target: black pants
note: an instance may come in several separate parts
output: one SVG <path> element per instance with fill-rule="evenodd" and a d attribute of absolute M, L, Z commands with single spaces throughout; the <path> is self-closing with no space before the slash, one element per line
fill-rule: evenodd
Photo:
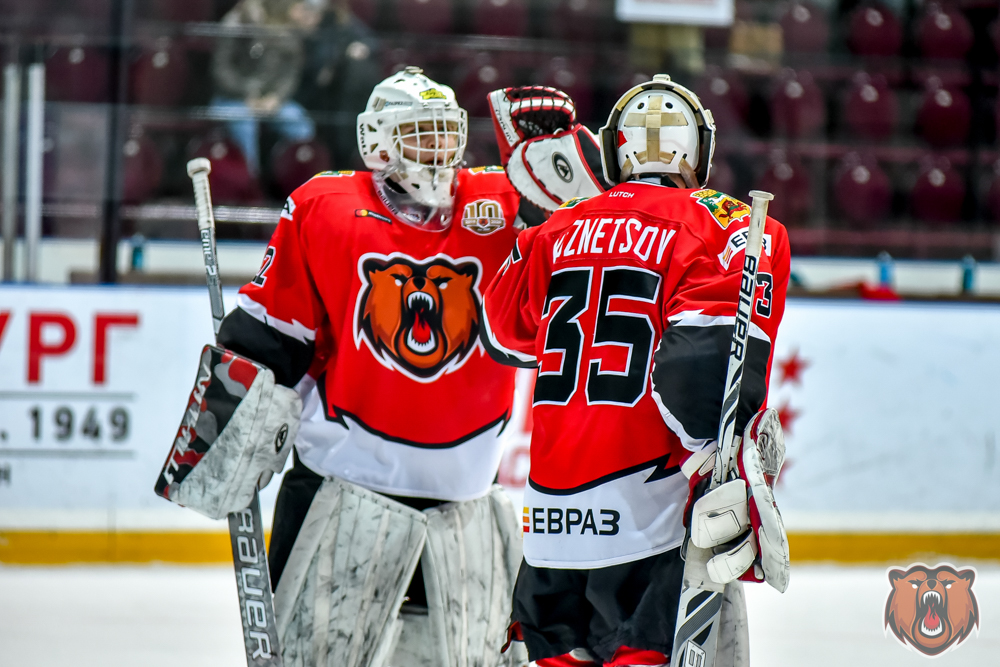
<path fill-rule="evenodd" d="M 512 619 L 520 624 L 530 659 L 534 661 L 559 656 L 578 648 L 586 648 L 604 661 L 610 661 L 618 648 L 625 646 L 637 649 L 658 651 L 670 656 L 672 647 L 684 567 L 679 548 L 664 553 L 621 565 L 588 570 L 537 568 L 522 562 L 514 592 Z"/>
<path fill-rule="evenodd" d="M 268 552 L 270 574 L 272 589 L 276 590 L 281 575 L 286 565 L 296 538 L 307 514 L 310 506 L 323 481 L 324 477 L 313 472 L 302 463 L 293 448 L 293 466 L 284 476 L 278 494 Z M 407 593 L 408 603 L 412 605 L 426 606 L 426 594 L 424 590 L 421 564 L 419 562 Z M 443 504 L 445 501 L 430 499 L 382 495 L 420 511 Z"/>

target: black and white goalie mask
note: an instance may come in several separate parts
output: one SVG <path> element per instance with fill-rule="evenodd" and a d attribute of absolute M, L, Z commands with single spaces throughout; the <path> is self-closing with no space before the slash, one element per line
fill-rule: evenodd
<path fill-rule="evenodd" d="M 612 185 L 625 182 L 634 177 L 645 175 L 681 174 L 681 160 L 686 161 L 693 171 L 699 184 L 704 187 L 708 182 L 715 145 L 715 121 L 710 111 L 704 108 L 699 98 L 689 89 L 671 81 L 668 75 L 656 74 L 651 81 L 643 83 L 626 92 L 616 103 L 607 123 L 600 131 L 601 151 L 605 177 Z"/>
<path fill-rule="evenodd" d="M 358 116 L 357 132 L 359 149 L 366 166 L 371 169 L 379 196 L 390 210 L 401 220 L 413 226 L 431 231 L 447 230 L 452 218 L 455 179 L 466 148 L 468 132 L 467 112 L 458 105 L 453 90 L 430 79 L 418 67 L 407 67 L 376 85 L 370 97 L 365 111 Z"/>

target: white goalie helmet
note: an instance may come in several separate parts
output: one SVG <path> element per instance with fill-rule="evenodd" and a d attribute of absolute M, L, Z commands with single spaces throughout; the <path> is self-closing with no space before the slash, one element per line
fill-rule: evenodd
<path fill-rule="evenodd" d="M 703 187 L 707 184 L 715 147 L 715 121 L 710 111 L 704 108 L 699 98 L 689 89 L 671 81 L 669 75 L 657 74 L 652 79 L 629 90 L 616 103 L 607 123 L 600 131 L 601 150 L 605 176 L 609 183 L 615 184 L 624 182 L 637 175 L 648 174 L 680 174 L 680 163 L 683 158 L 693 169 L 699 184 Z"/>
<path fill-rule="evenodd" d="M 368 101 L 365 112 L 358 115 L 357 134 L 359 149 L 366 166 L 374 172 L 377 179 L 392 179 L 391 189 L 396 191 L 392 207 L 407 221 L 417 226 L 437 224 L 440 229 L 448 225 L 454 197 L 453 187 L 457 169 L 462 161 L 467 142 L 467 112 L 458 105 L 453 90 L 430 79 L 418 67 L 408 67 L 377 84 Z M 425 211 L 415 213 L 413 204 Z"/>

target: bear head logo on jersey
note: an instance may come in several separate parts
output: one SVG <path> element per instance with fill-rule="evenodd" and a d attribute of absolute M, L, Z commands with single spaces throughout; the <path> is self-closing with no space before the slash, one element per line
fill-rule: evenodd
<path fill-rule="evenodd" d="M 971 589 L 976 573 L 972 568 L 958 571 L 950 565 L 942 564 L 930 568 L 922 564 L 914 564 L 907 570 L 893 569 L 887 574 L 892 588 L 885 609 L 885 625 L 899 640 L 925 655 L 934 656 L 961 642 L 978 626 L 979 616 L 977 601 Z"/>
<path fill-rule="evenodd" d="M 418 381 L 427 382 L 462 365 L 478 342 L 480 297 L 477 286 L 483 269 L 476 258 L 453 259 L 440 255 L 421 261 L 396 253 L 387 256 L 369 253 L 360 258 L 358 266 L 362 284 L 356 307 L 355 329 L 356 345 L 364 341 L 383 364 L 401 371 Z"/>

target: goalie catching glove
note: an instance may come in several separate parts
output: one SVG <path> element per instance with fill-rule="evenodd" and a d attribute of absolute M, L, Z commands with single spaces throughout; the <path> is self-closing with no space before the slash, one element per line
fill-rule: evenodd
<path fill-rule="evenodd" d="M 575 104 L 563 91 L 541 85 L 494 90 L 488 97 L 502 162 L 511 183 L 522 197 L 542 210 L 550 213 L 566 202 L 576 198 L 587 198 L 604 192 L 606 188 L 601 176 L 602 172 L 600 149 L 597 139 L 587 128 L 576 121 Z"/>
<path fill-rule="evenodd" d="M 710 578 L 717 583 L 724 584 L 737 579 L 750 582 L 766 582 L 782 593 L 787 588 L 790 568 L 787 538 L 780 513 L 773 498 L 773 487 L 784 460 L 784 440 L 777 412 L 771 408 L 757 413 L 748 423 L 736 452 L 737 477 L 702 495 L 710 482 L 716 458 L 715 450 L 694 454 L 681 467 L 688 479 L 691 490 L 685 515 L 685 525 L 689 527 L 691 541 L 695 547 L 712 550 L 715 554 L 708 562 L 707 567 Z"/>
<path fill-rule="evenodd" d="M 203 349 L 197 379 L 178 433 L 155 486 L 158 495 L 214 519 L 222 518 L 249 505 L 257 488 L 266 484 L 274 473 L 281 471 L 296 435 L 302 408 L 301 399 L 295 390 L 275 384 L 274 375 L 270 369 L 222 348 L 209 345 Z"/>

